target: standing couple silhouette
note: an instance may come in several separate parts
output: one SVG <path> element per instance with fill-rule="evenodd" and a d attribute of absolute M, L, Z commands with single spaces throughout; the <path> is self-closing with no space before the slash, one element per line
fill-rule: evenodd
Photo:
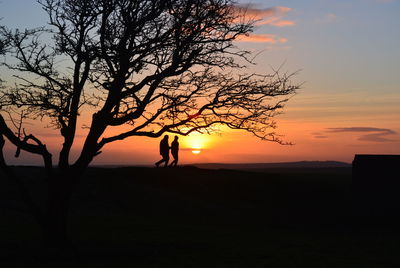
<path fill-rule="evenodd" d="M 164 167 L 168 167 L 169 157 L 169 152 L 171 149 L 171 153 L 174 159 L 169 166 L 173 167 L 172 166 L 176 167 L 178 162 L 178 157 L 179 147 L 178 136 L 175 136 L 173 141 L 169 147 L 168 139 L 168 135 L 165 135 L 163 139 L 161 140 L 160 145 L 160 154 L 162 157 L 162 159 L 154 164 L 158 167 L 164 162 L 165 163 Z"/>

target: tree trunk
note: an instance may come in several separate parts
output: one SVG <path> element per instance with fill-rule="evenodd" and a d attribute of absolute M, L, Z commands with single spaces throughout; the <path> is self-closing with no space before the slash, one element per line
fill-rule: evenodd
<path fill-rule="evenodd" d="M 45 215 L 44 224 L 42 224 L 44 242 L 46 247 L 53 252 L 58 251 L 63 255 L 71 253 L 75 255 L 76 253 L 69 235 L 68 227 L 71 197 L 76 184 L 77 178 L 76 174 L 64 170 L 58 174 L 54 174 L 53 177 L 49 178 L 48 185 L 48 189 L 47 210 Z"/>

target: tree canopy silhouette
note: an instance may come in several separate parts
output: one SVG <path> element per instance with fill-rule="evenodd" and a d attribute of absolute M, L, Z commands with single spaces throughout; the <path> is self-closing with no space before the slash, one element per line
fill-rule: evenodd
<path fill-rule="evenodd" d="M 252 64 L 250 52 L 239 49 L 234 42 L 238 37 L 251 34 L 255 22 L 246 16 L 245 9 L 239 8 L 230 0 L 38 0 L 50 20 L 47 27 L 25 30 L 13 30 L 1 28 L 1 50 L 12 59 L 2 64 L 14 73 L 17 81 L 13 87 L 9 85 L 1 90 L 0 137 L 3 142 L 5 136 L 17 149 L 17 156 L 24 151 L 42 156 L 47 173 L 50 192 L 49 207 L 43 217 L 52 238 L 59 237 L 63 233 L 70 195 L 81 174 L 106 145 L 112 142 L 134 136 L 158 137 L 165 133 L 187 135 L 194 131 L 211 131 L 215 126 L 224 125 L 230 128 L 246 130 L 263 139 L 280 143 L 284 143 L 274 131 L 276 126 L 273 117 L 280 113 L 289 96 L 293 94 L 299 86 L 291 82 L 291 75 L 274 72 L 270 74 L 246 73 L 246 65 Z M 58 157 L 58 164 L 53 166 L 53 159 L 44 142 L 32 134 L 25 133 L 22 123 L 27 119 L 37 117 L 48 119 L 52 127 L 58 129 L 63 141 Z M 72 161 L 70 155 L 78 127 L 78 117 L 84 112 L 92 112 L 91 123 L 78 157 Z M 126 124 L 130 126 L 128 130 L 112 136 L 105 136 L 106 129 Z M 11 111 L 12 124 L 4 118 Z M 6 167 L 2 151 L 2 164 Z"/>

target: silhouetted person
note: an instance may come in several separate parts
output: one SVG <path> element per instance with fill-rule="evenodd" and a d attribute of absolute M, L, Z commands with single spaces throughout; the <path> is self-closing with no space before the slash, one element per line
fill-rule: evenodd
<path fill-rule="evenodd" d="M 170 166 L 172 166 L 176 167 L 178 162 L 178 157 L 179 147 L 178 136 L 175 136 L 174 140 L 171 144 L 171 153 L 174 159 L 171 163 Z"/>
<path fill-rule="evenodd" d="M 163 158 L 159 161 L 155 163 L 156 167 L 159 167 L 160 164 L 164 162 L 165 162 L 165 168 L 168 164 L 169 160 L 169 150 L 170 148 L 168 142 L 168 135 L 165 135 L 163 139 L 161 140 L 159 150 L 160 150 L 160 154 L 162 157 Z"/>

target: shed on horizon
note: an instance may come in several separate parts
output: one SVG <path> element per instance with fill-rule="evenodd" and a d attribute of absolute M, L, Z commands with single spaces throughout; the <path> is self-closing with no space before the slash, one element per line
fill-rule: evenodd
<path fill-rule="evenodd" d="M 400 155 L 364 155 L 356 154 L 353 161 L 352 176 L 352 186 L 353 212 L 364 217 L 373 218 L 378 221 L 388 217 L 392 219 L 396 218 L 400 220 Z"/>

